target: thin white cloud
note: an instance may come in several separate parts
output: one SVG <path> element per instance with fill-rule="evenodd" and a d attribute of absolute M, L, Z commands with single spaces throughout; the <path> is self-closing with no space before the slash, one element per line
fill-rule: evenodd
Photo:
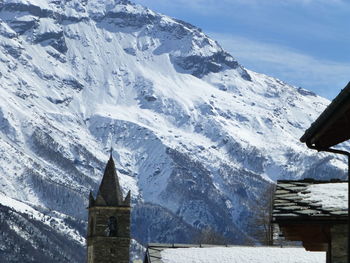
<path fill-rule="evenodd" d="M 350 63 L 344 63 L 316 58 L 291 49 L 287 47 L 281 46 L 275 44 L 259 42 L 245 38 L 231 35 L 211 33 L 210 35 L 215 39 L 242 64 L 249 69 L 276 77 L 292 84 L 315 91 L 319 94 L 330 98 L 334 97 L 350 80 Z"/>

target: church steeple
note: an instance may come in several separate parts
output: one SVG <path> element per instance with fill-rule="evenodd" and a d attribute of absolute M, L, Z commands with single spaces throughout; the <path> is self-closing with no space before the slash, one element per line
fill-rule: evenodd
<path fill-rule="evenodd" d="M 123 205 L 123 201 L 122 194 L 120 187 L 119 182 L 117 175 L 113 158 L 111 154 L 105 169 L 102 181 L 99 188 L 96 200 L 96 205 L 116 206 L 120 206 Z M 101 203 L 100 205 L 97 201 L 102 198 L 105 203 L 105 204 Z"/>
<path fill-rule="evenodd" d="M 112 149 L 111 151 L 110 157 L 105 168 L 104 174 L 97 194 L 96 200 L 91 200 L 90 196 L 90 203 L 94 203 L 95 206 L 130 206 L 130 190 L 124 201 L 117 174 L 115 167 L 115 164 L 112 155 Z"/>
<path fill-rule="evenodd" d="M 112 262 L 119 263 L 129 263 L 130 229 L 130 214 L 131 210 L 130 203 L 130 190 L 128 193 L 124 201 L 113 159 L 112 152 L 107 163 L 99 189 L 95 200 L 91 192 L 90 194 L 89 201 L 89 205 L 88 234 L 87 241 L 88 254 L 87 263 L 108 263 Z"/>

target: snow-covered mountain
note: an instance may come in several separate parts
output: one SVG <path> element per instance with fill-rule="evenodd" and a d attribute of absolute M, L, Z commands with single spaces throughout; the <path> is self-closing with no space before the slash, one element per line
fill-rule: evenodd
<path fill-rule="evenodd" d="M 301 88 L 296 88 L 276 79 L 247 70 L 210 38 L 199 29 L 185 22 L 173 19 L 127 1 L 107 0 L 0 0 L 0 139 L 0 218 L 7 227 L 0 237 L 0 249 L 6 257 L 15 251 L 10 262 L 23 258 L 31 262 L 82 262 L 84 258 L 84 241 L 88 192 L 97 190 L 111 146 L 115 148 L 114 155 L 123 191 L 132 190 L 134 207 L 132 221 L 133 236 L 140 242 L 190 242 L 200 229 L 210 226 L 232 243 L 240 243 L 247 236 L 247 219 L 261 194 L 270 182 L 279 178 L 329 177 L 344 176 L 345 163 L 336 156 L 315 154 L 299 142 L 299 138 L 325 107 L 329 101 Z M 43 246 L 46 241 L 50 247 Z"/>

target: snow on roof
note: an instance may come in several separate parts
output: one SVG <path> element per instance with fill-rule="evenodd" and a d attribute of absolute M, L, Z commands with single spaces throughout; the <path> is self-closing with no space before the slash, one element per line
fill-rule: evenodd
<path fill-rule="evenodd" d="M 300 197 L 301 196 L 306 200 L 322 205 L 322 208 L 331 208 L 344 209 L 344 210 L 348 208 L 348 188 L 347 183 L 325 183 L 321 184 L 317 184 L 309 185 L 306 189 L 307 193 L 305 194 L 299 193 Z"/>
<path fill-rule="evenodd" d="M 309 252 L 302 248 L 291 248 L 269 247 L 242 247 L 236 246 L 234 247 L 212 247 L 200 248 L 196 247 L 186 248 L 165 248 L 161 253 L 162 262 L 167 263 L 242 263 L 317 263 L 326 262 L 326 252 Z"/>
<path fill-rule="evenodd" d="M 347 207 L 347 182 L 337 181 L 318 181 L 310 179 L 306 179 L 304 180 L 294 181 L 282 180 L 278 181 L 277 184 L 274 198 L 273 211 L 273 219 L 275 222 L 279 222 L 293 218 L 297 220 L 318 220 L 321 216 L 323 220 L 335 220 L 335 223 L 340 223 L 345 221 L 348 214 Z"/>

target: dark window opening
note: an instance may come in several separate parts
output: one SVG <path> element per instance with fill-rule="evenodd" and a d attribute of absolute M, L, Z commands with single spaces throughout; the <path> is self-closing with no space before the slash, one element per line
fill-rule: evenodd
<path fill-rule="evenodd" d="M 116 217 L 112 216 L 110 218 L 109 216 L 108 223 L 107 236 L 110 237 L 116 237 L 117 235 L 117 221 Z"/>

